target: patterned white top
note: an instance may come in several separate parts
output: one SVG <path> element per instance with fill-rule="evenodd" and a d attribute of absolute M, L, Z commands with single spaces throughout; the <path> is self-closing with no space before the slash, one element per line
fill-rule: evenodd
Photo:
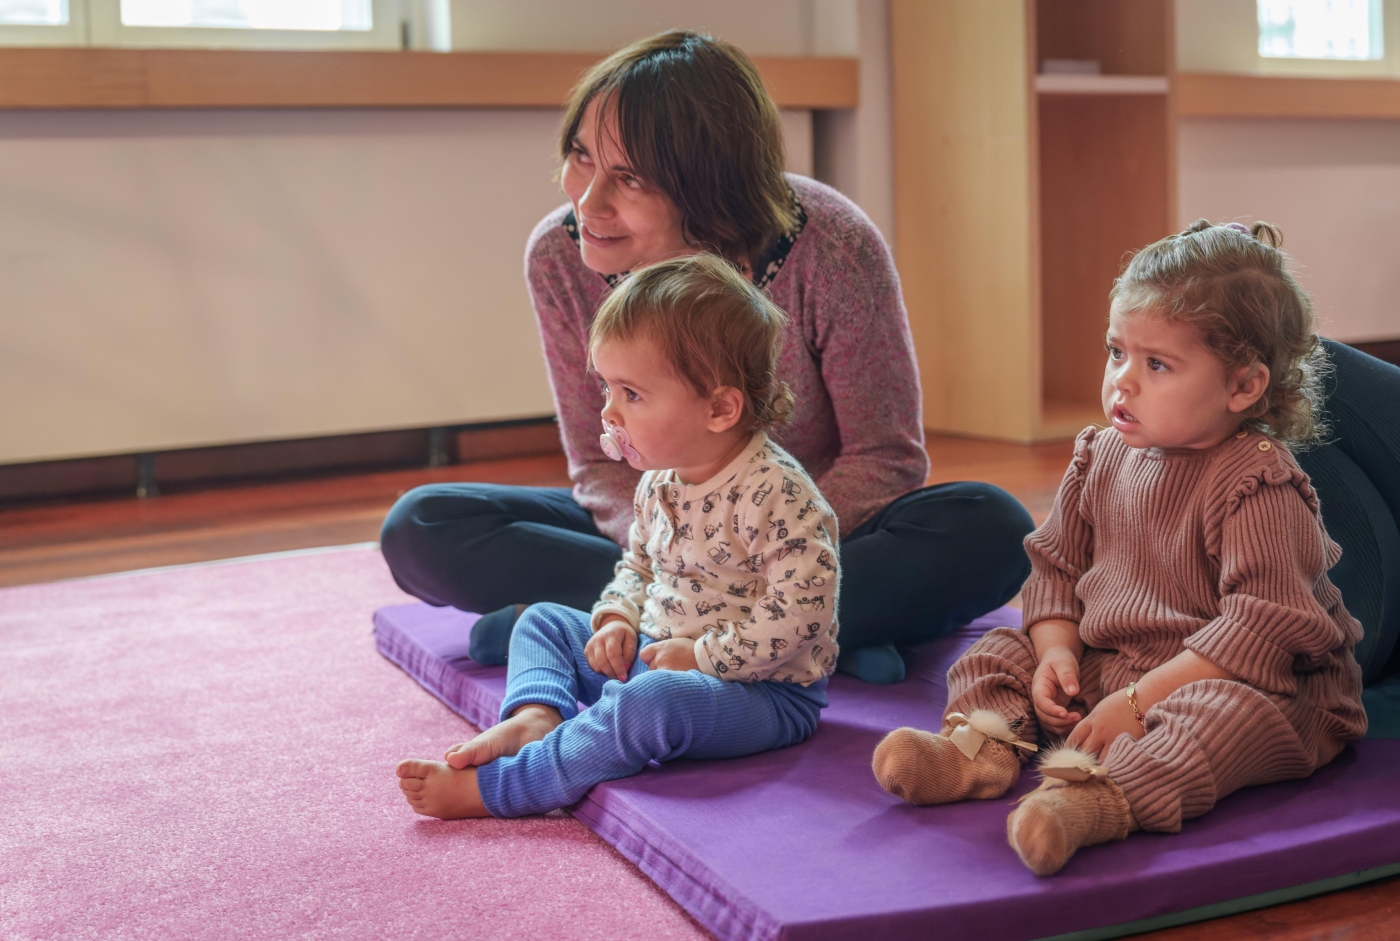
<path fill-rule="evenodd" d="M 594 631 L 608 615 L 621 615 L 634 629 L 657 639 L 695 638 L 695 656 L 700 670 L 723 679 L 746 681 L 772 680 L 807 685 L 831 674 L 836 660 L 839 548 L 837 518 L 800 464 L 764 434 L 757 433 L 744 451 L 708 482 L 684 485 L 673 470 L 645 472 L 637 488 L 628 547 L 591 615 Z"/>

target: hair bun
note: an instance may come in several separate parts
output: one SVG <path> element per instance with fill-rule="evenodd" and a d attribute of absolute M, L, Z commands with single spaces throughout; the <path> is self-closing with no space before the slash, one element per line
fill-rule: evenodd
<path fill-rule="evenodd" d="M 1255 239 L 1276 249 L 1282 248 L 1283 238 L 1281 230 L 1278 226 L 1264 221 L 1257 221 L 1250 226 L 1248 231 Z"/>

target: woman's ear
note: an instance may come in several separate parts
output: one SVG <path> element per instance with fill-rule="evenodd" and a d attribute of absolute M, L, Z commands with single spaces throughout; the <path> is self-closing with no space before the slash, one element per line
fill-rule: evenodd
<path fill-rule="evenodd" d="M 1268 367 L 1260 363 L 1255 363 L 1250 366 L 1238 368 L 1231 376 L 1232 390 L 1227 406 L 1232 413 L 1242 413 L 1248 410 L 1263 396 L 1269 385 L 1270 373 Z"/>
<path fill-rule="evenodd" d="M 741 421 L 744 411 L 744 398 L 742 393 L 734 387 L 722 386 L 714 391 L 710 399 L 710 416 L 706 426 L 709 431 L 717 433 L 728 431 Z"/>

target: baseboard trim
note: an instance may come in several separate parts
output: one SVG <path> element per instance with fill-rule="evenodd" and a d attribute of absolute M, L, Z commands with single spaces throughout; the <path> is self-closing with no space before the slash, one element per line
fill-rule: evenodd
<path fill-rule="evenodd" d="M 474 462 L 561 452 L 557 423 L 552 416 L 509 421 L 259 442 L 155 452 L 4 465 L 0 465 L 0 504 L 138 492 L 147 497 L 223 483 Z"/>

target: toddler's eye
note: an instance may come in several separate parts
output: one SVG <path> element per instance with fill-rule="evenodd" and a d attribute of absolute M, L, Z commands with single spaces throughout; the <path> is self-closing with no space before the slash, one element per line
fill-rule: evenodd
<path fill-rule="evenodd" d="M 1110 344 L 1106 344 L 1105 347 L 1109 355 L 1110 359 L 1116 361 L 1122 358 L 1122 353 L 1120 349 Z"/>
<path fill-rule="evenodd" d="M 634 402 L 639 400 L 640 396 L 632 390 L 624 387 L 624 390 L 628 401 Z"/>
<path fill-rule="evenodd" d="M 1159 372 L 1168 370 L 1168 366 L 1159 360 L 1151 357 L 1148 362 L 1149 368 L 1155 371 Z"/>

